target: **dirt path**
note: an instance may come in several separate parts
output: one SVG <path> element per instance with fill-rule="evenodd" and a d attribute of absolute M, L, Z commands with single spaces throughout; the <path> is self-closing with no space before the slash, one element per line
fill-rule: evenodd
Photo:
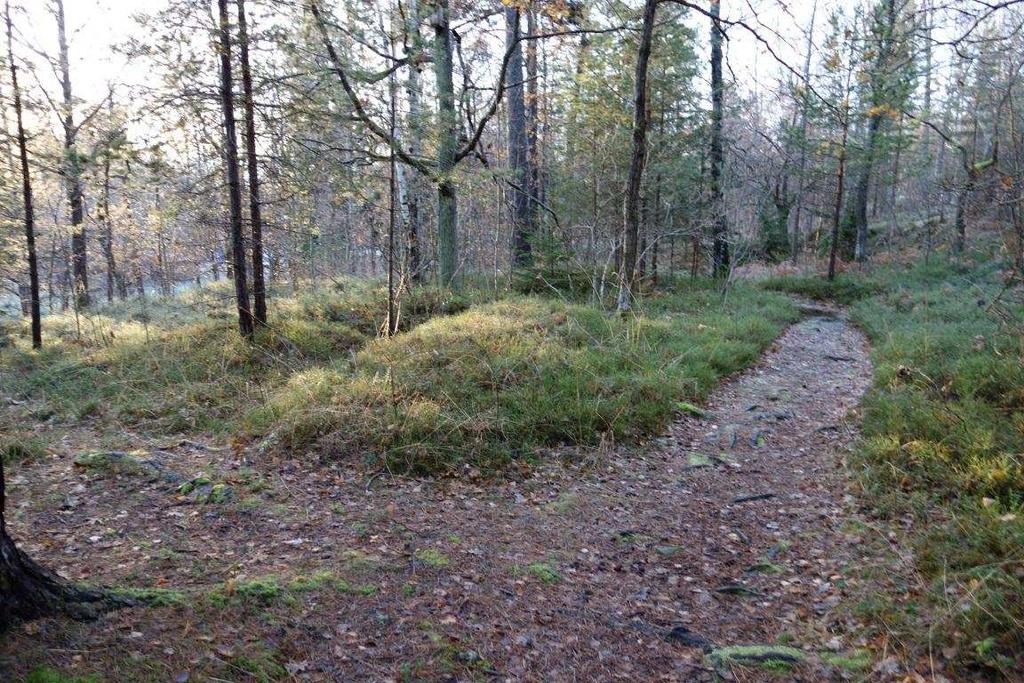
<path fill-rule="evenodd" d="M 841 680 L 849 674 L 835 662 L 851 652 L 838 604 L 850 545 L 838 448 L 852 436 L 842 421 L 870 383 L 866 340 L 842 320 L 814 316 L 790 328 L 756 367 L 714 392 L 703 417 L 684 416 L 657 442 L 630 454 L 607 448 L 580 465 L 540 467 L 518 483 L 444 482 L 375 479 L 369 482 L 344 464 L 312 467 L 295 459 L 244 466 L 245 453 L 181 444 L 160 453 L 168 468 L 188 473 L 204 467 L 232 487 L 232 499 L 225 504 L 192 504 L 161 479 L 87 472 L 72 467 L 70 452 L 12 476 L 13 530 L 35 557 L 70 576 L 104 583 L 183 590 L 168 608 L 123 610 L 89 626 L 46 620 L 0 642 L 0 664 L 17 674 L 40 664 L 105 673 L 113 680 L 256 680 L 264 672 L 270 680 L 713 680 L 715 653 L 734 645 L 790 644 L 809 658 L 781 674 L 787 680 Z M 778 663 L 734 668 L 719 662 L 719 672 L 742 681 L 779 676 Z M 277 590 L 253 588 L 272 575 Z"/>

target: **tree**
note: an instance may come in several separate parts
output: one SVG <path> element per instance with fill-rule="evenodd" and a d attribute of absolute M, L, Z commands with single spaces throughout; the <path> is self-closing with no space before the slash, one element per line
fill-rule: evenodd
<path fill-rule="evenodd" d="M 86 235 L 84 221 L 84 201 L 82 185 L 82 168 L 83 158 L 78 151 L 76 143 L 78 132 L 74 119 L 74 106 L 63 0 L 52 0 L 58 31 L 59 66 L 63 100 L 62 123 L 64 135 L 64 158 L 62 171 L 70 210 L 72 265 L 75 301 L 78 308 L 87 308 L 90 303 Z"/>
<path fill-rule="evenodd" d="M 239 54 L 243 91 L 243 104 L 245 115 L 245 138 L 251 227 L 253 318 L 256 325 L 267 326 L 266 288 L 264 272 L 263 237 L 258 160 L 256 152 L 255 109 L 252 79 L 249 54 L 249 38 L 245 8 L 245 0 L 237 0 Z"/>
<path fill-rule="evenodd" d="M 904 56 L 906 40 L 898 33 L 897 25 L 898 15 L 896 0 L 882 0 L 875 8 L 871 25 L 872 43 L 867 50 L 875 56 L 867 76 L 869 83 L 867 119 L 868 123 L 863 155 L 860 161 L 851 210 L 851 220 L 855 229 L 854 258 L 861 263 L 868 259 L 868 202 L 872 175 L 881 147 L 884 121 L 900 111 L 909 91 L 906 65 L 911 62 Z"/>
<path fill-rule="evenodd" d="M 531 167 L 531 157 L 527 129 L 523 82 L 523 63 L 520 32 L 520 9 L 510 6 L 504 9 L 506 24 L 506 45 L 510 52 L 509 67 L 509 83 L 507 93 L 509 163 L 512 173 L 513 219 L 513 265 L 519 267 L 528 266 L 531 261 L 532 240 L 535 232 L 533 205 L 535 176 Z"/>
<path fill-rule="evenodd" d="M 620 313 L 630 311 L 634 295 L 633 289 L 637 257 L 638 238 L 640 223 L 640 191 L 647 151 L 648 108 L 647 103 L 647 75 L 658 0 L 645 0 L 634 82 L 634 122 L 632 136 L 632 150 L 627 185 L 625 211 L 623 253 L 617 306 Z"/>
<path fill-rule="evenodd" d="M 13 48 L 13 24 L 9 0 L 5 3 L 5 15 L 7 42 L 7 53 L 15 115 L 17 142 L 19 154 L 22 192 L 24 231 L 26 246 L 26 258 L 30 281 L 29 302 L 31 321 L 31 335 L 33 348 L 38 349 L 42 346 L 39 278 L 35 234 L 35 222 L 32 186 L 27 147 L 27 138 L 23 121 L 23 110 L 18 77 L 18 70 Z M 2 488 L 0 488 L 0 501 L 2 501 Z M 2 515 L 2 502 L 0 502 L 0 515 Z"/>
<path fill-rule="evenodd" d="M 240 333 L 250 339 L 255 331 L 247 284 L 246 265 L 246 255 L 243 232 L 242 209 L 233 89 L 230 23 L 226 0 L 218 0 L 220 71 L 220 97 L 223 117 L 224 139 L 224 160 L 226 171 L 229 211 L 229 220 L 235 293 Z"/>
<path fill-rule="evenodd" d="M 720 18 L 721 4 L 720 0 L 711 0 L 709 7 L 711 18 L 711 84 L 712 104 L 710 140 L 710 189 L 713 226 L 712 271 L 716 278 L 726 277 L 729 273 L 730 263 L 728 232 L 722 188 L 722 180 L 724 164 L 723 138 L 722 134 L 724 99 L 724 85 L 722 75 L 722 31 Z"/>

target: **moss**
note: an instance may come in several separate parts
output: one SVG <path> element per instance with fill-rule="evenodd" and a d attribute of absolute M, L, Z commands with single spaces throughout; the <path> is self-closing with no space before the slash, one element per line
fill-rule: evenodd
<path fill-rule="evenodd" d="M 433 568 L 443 568 L 448 566 L 451 561 L 448 556 L 433 548 L 423 548 L 415 551 L 414 555 L 416 559 Z"/>
<path fill-rule="evenodd" d="M 116 596 L 124 598 L 133 603 L 145 605 L 151 607 L 165 607 L 180 606 L 187 603 L 187 596 L 183 591 L 154 588 L 140 588 L 125 587 L 112 589 L 112 593 Z"/>
<path fill-rule="evenodd" d="M 845 653 L 825 652 L 820 653 L 821 660 L 832 666 L 852 672 L 864 671 L 870 667 L 873 661 L 870 651 L 864 650 L 856 650 L 854 651 Z"/>
<path fill-rule="evenodd" d="M 736 666 L 753 666 L 778 671 L 786 671 L 795 664 L 804 662 L 807 658 L 804 652 L 793 647 L 782 645 L 741 645 L 713 649 L 707 656 L 709 662 L 715 669 L 726 669 Z"/>
<path fill-rule="evenodd" d="M 527 566 L 528 573 L 543 583 L 552 584 L 560 582 L 562 578 L 559 572 L 547 562 L 534 562 Z"/>
<path fill-rule="evenodd" d="M 25 679 L 25 683 L 99 683 L 101 679 L 97 676 L 90 675 L 86 676 L 82 676 L 65 674 L 58 670 L 50 667 L 39 667 L 29 672 Z"/>

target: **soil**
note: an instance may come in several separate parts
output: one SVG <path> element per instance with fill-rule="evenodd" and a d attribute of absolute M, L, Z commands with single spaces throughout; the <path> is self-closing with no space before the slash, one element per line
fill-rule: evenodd
<path fill-rule="evenodd" d="M 362 472 L 349 463 L 312 463 L 299 456 L 271 461 L 242 444 L 218 445 L 194 440 L 163 444 L 137 440 L 161 469 L 95 470 L 74 465 L 74 456 L 101 445 L 100 435 L 73 429 L 53 457 L 11 470 L 9 483 L 10 530 L 31 557 L 69 578 L 105 585 L 174 590 L 163 606 L 136 606 L 82 624 L 55 617 L 20 626 L 0 642 L 0 677 L 18 680 L 38 665 L 120 681 L 293 680 L 309 681 L 498 680 L 578 681 L 841 680 L 866 676 L 836 663 L 860 645 L 843 598 L 857 537 L 855 505 L 845 491 L 843 451 L 855 436 L 852 415 L 872 376 L 866 341 L 852 326 L 825 310 L 790 327 L 756 366 L 720 387 L 701 410 L 685 405 L 664 437 L 637 448 L 606 447 L 533 468 L 518 478 L 486 482 L 474 470 L 453 481 L 416 480 Z M 734 666 L 720 656 L 728 645 L 782 645 L 798 649 L 804 662 L 765 657 Z M 201 471 L 229 487 L 225 502 L 207 501 L 209 484 L 187 494 L 178 487 Z"/>

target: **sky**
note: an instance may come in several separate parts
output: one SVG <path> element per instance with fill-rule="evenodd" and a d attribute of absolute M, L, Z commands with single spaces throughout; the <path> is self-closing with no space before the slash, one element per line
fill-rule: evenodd
<path fill-rule="evenodd" d="M 124 57 L 110 48 L 139 31 L 131 16 L 139 12 L 154 12 L 165 6 L 168 0 L 64 0 L 70 47 L 72 78 L 76 96 L 92 101 L 91 94 L 106 92 L 108 83 L 135 83 L 144 81 L 147 75 L 140 66 L 127 63 Z M 805 0 L 722 0 L 723 17 L 750 22 L 769 40 L 780 57 L 795 67 L 799 67 L 804 46 L 803 31 L 810 21 L 812 2 Z M 730 30 L 725 46 L 728 65 L 740 84 L 769 83 L 778 71 L 778 64 L 750 34 L 737 27 Z M 26 3 L 26 15 L 16 19 L 22 41 L 49 54 L 56 54 L 56 23 L 49 10 L 50 0 L 32 0 Z M 818 0 L 817 23 L 820 31 L 828 7 L 835 5 L 839 0 Z M 707 36 L 708 19 L 695 15 L 690 19 L 701 36 Z M 52 74 L 48 74 L 50 88 L 56 85 Z"/>

